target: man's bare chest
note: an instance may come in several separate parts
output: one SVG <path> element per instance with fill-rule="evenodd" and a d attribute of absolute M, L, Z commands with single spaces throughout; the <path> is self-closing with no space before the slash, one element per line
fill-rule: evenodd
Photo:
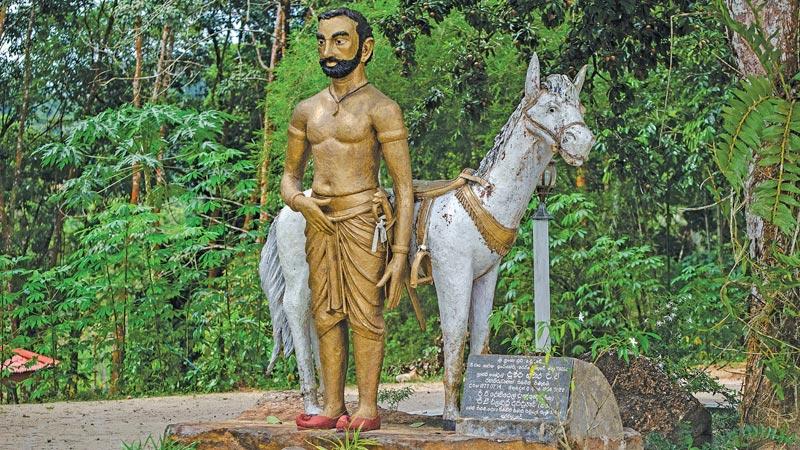
<path fill-rule="evenodd" d="M 308 140 L 312 145 L 319 144 L 329 140 L 333 140 L 347 144 L 363 143 L 370 147 L 375 141 L 375 132 L 368 109 L 360 102 L 352 102 L 355 104 L 338 104 L 338 112 L 335 103 L 331 102 L 319 105 L 308 120 L 306 131 Z"/>

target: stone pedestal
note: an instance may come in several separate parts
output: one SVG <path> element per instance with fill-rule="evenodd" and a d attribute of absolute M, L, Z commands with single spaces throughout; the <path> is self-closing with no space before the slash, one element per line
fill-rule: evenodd
<path fill-rule="evenodd" d="M 599 369 L 592 364 L 573 358 L 553 358 L 494 355 L 470 356 L 462 398 L 462 418 L 457 421 L 456 430 L 460 435 L 490 438 L 516 438 L 551 446 L 568 443 L 571 448 L 586 449 L 625 449 L 642 448 L 641 443 L 627 442 L 618 407 L 610 385 Z"/>
<path fill-rule="evenodd" d="M 214 422 L 173 424 L 167 427 L 167 434 L 171 440 L 183 443 L 196 443 L 198 450 L 222 449 L 239 450 L 257 450 L 314 449 L 316 445 L 332 448 L 331 441 L 344 440 L 344 434 L 333 431 L 298 431 L 294 424 L 294 417 L 301 412 L 302 399 L 296 392 L 271 392 L 254 408 L 245 412 L 235 420 Z M 558 443 L 533 442 L 521 437 L 508 438 L 467 436 L 450 431 L 443 431 L 441 416 L 426 416 L 381 410 L 383 426 L 381 430 L 362 433 L 362 437 L 376 440 L 380 448 L 386 450 L 518 450 L 557 450 Z M 642 437 L 633 430 L 625 430 L 624 438 L 628 449 L 642 449 Z M 266 419 L 270 416 L 278 417 L 283 424 L 268 424 Z M 347 404 L 351 411 L 356 405 Z"/>

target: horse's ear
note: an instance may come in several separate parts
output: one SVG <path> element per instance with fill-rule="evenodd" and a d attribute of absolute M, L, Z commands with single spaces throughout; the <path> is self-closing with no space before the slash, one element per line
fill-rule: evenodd
<path fill-rule="evenodd" d="M 535 96 L 538 92 L 540 88 L 540 66 L 538 56 L 535 52 L 529 64 L 526 77 L 525 86 L 525 95 L 529 97 Z"/>
<path fill-rule="evenodd" d="M 584 65 L 579 71 L 574 80 L 573 83 L 578 93 L 580 93 L 585 80 L 586 75 L 588 67 L 588 65 Z"/>

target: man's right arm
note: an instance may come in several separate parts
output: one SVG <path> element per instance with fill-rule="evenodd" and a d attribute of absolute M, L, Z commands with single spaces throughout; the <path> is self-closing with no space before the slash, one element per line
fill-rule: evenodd
<path fill-rule="evenodd" d="M 288 129 L 288 143 L 283 176 L 281 180 L 281 196 L 286 204 L 293 210 L 302 213 L 306 220 L 312 227 L 331 235 L 334 231 L 333 225 L 326 215 L 321 211 L 320 206 L 330 203 L 330 199 L 322 200 L 304 196 L 302 190 L 302 182 L 303 176 L 310 151 L 310 144 L 306 137 L 306 124 L 307 120 L 304 111 L 304 102 L 297 106 L 293 112 Z"/>
<path fill-rule="evenodd" d="M 302 180 L 310 149 L 306 136 L 306 119 L 302 108 L 303 104 L 301 102 L 294 110 L 288 128 L 288 142 L 287 151 L 285 159 L 284 172 L 280 185 L 281 195 L 284 201 L 289 207 L 295 211 L 299 211 L 296 206 L 294 201 L 300 196 L 302 196 Z"/>

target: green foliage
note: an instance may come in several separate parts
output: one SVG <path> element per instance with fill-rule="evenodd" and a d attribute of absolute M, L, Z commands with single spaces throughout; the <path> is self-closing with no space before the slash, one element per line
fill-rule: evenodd
<path fill-rule="evenodd" d="M 168 105 L 151 105 L 140 109 L 127 106 L 78 122 L 63 144 L 48 144 L 39 150 L 44 165 L 87 167 L 84 171 L 53 196 L 67 208 L 84 213 L 66 222 L 75 247 L 60 263 L 49 269 L 26 269 L 4 265 L 0 277 L 21 283 L 23 296 L 13 298 L 12 314 L 20 323 L 10 342 L 15 346 L 39 348 L 46 354 L 64 354 L 51 379 L 38 383 L 30 398 L 37 398 L 60 385 L 68 385 L 73 393 L 83 389 L 103 393 L 108 383 L 96 377 L 97 365 L 107 374 L 110 351 L 124 344 L 125 362 L 121 375 L 126 393 L 146 393 L 230 389 L 238 385 L 264 383 L 262 372 L 272 343 L 264 331 L 268 326 L 265 301 L 257 280 L 258 247 L 236 224 L 246 212 L 239 206 L 247 200 L 247 175 L 254 169 L 241 152 L 218 143 L 227 115 L 213 111 L 197 112 Z M 144 173 L 145 203 L 132 205 L 125 196 L 114 195 L 113 188 L 135 163 Z M 120 327 L 125 331 L 125 343 L 111 338 Z M 163 180 L 149 184 L 158 170 L 165 174 Z"/>
<path fill-rule="evenodd" d="M 758 165 L 762 167 L 770 167 L 775 175 L 758 183 L 754 188 L 754 198 L 751 208 L 752 212 L 773 223 L 787 236 L 792 235 L 798 226 L 795 210 L 800 207 L 800 109 L 795 101 L 779 100 L 765 118 L 765 126 L 763 130 L 764 145 L 760 147 Z"/>
<path fill-rule="evenodd" d="M 711 409 L 712 442 L 704 444 L 696 444 L 693 439 L 691 425 L 687 422 L 681 422 L 675 432 L 668 438 L 657 432 L 650 432 L 645 435 L 645 448 L 649 450 L 684 450 L 688 449 L 717 450 L 727 450 L 736 448 L 731 445 L 731 438 L 739 433 L 738 415 L 731 409 Z"/>
<path fill-rule="evenodd" d="M 184 444 L 174 441 L 165 435 L 161 437 L 156 441 L 150 434 L 144 441 L 138 441 L 130 443 L 122 442 L 122 449 L 125 450 L 193 450 L 197 448 L 197 443 Z"/>
<path fill-rule="evenodd" d="M 794 100 L 786 100 L 773 93 L 773 85 L 767 77 L 747 79 L 734 93 L 734 97 L 725 109 L 723 128 L 725 132 L 720 138 L 723 144 L 717 150 L 716 155 L 720 169 L 736 191 L 742 189 L 754 157 L 758 167 L 769 167 L 769 175 L 754 186 L 751 212 L 776 225 L 784 234 L 790 236 L 798 226 L 795 211 L 800 205 L 800 135 L 800 111 Z"/>
<path fill-rule="evenodd" d="M 652 450 L 700 450 L 700 447 L 694 445 L 694 440 L 691 431 L 691 424 L 685 422 L 681 422 L 676 433 L 677 438 L 669 439 L 656 432 L 647 433 L 645 440 L 645 448 Z"/>
<path fill-rule="evenodd" d="M 641 80 L 668 55 L 671 34 L 683 35 L 693 30 L 681 23 L 673 27 L 673 17 L 684 14 L 693 5 L 689 2 L 651 3 L 596 0 L 572 3 L 544 0 L 503 2 L 491 0 L 443 0 L 432 2 L 402 1 L 396 12 L 382 19 L 381 24 L 396 54 L 404 63 L 403 74 L 408 75 L 423 64 L 418 59 L 418 40 L 434 34 L 438 25 L 455 15 L 464 16 L 466 31 L 460 48 L 464 50 L 455 55 L 452 74 L 461 81 L 465 109 L 477 117 L 480 110 L 474 107 L 487 101 L 488 81 L 486 75 L 486 61 L 498 47 L 493 40 L 500 34 L 507 34 L 516 48 L 527 58 L 535 51 L 546 50 L 544 61 L 547 67 L 556 55 L 559 60 L 553 65 L 573 75 L 584 64 L 591 64 L 596 72 L 603 72 L 610 77 L 607 95 L 615 113 L 619 114 L 634 99 L 636 90 L 630 82 L 631 77 Z M 549 46 L 555 41 L 557 48 Z"/>
<path fill-rule="evenodd" d="M 747 424 L 738 429 L 729 431 L 715 440 L 715 444 L 713 448 L 726 449 L 743 449 L 760 448 L 764 446 L 779 445 L 785 448 L 792 448 L 800 443 L 800 437 L 790 432 L 761 425 L 751 425 Z"/>
<path fill-rule="evenodd" d="M 387 382 L 394 382 L 397 375 L 407 372 L 411 369 L 416 369 L 421 376 L 431 376 L 440 374 L 442 357 L 441 344 L 441 332 L 436 301 L 432 289 L 422 289 L 417 293 L 427 300 L 422 302 L 423 312 L 427 321 L 427 328 L 425 332 L 421 332 L 413 311 L 409 308 L 401 313 L 400 308 L 385 312 L 385 317 L 387 324 L 387 329 L 391 330 L 388 334 L 386 343 L 382 381 Z M 410 302 L 406 297 L 400 301 L 407 307 Z"/>
<path fill-rule="evenodd" d="M 692 436 L 691 424 L 682 422 L 672 438 L 668 438 L 656 432 L 648 433 L 645 438 L 645 448 L 653 450 L 744 450 L 773 445 L 777 445 L 781 448 L 794 448 L 800 441 L 800 437 L 787 431 L 759 425 L 740 425 L 737 414 L 732 409 L 712 411 L 712 420 L 713 426 L 712 441 L 704 444 L 695 443 Z"/>
<path fill-rule="evenodd" d="M 730 286 L 728 282 L 742 279 L 741 271 L 726 272 L 725 267 L 733 264 L 729 257 L 723 266 L 706 255 L 697 255 L 688 258 L 681 266 L 681 271 L 672 281 L 672 290 L 669 298 L 655 308 L 656 319 L 654 331 L 661 336 L 669 336 L 673 341 L 668 352 L 677 360 L 685 359 L 694 363 L 738 360 L 739 356 L 739 344 L 744 338 L 744 330 L 736 320 L 744 314 L 747 291 L 739 286 Z M 691 380 L 697 377 L 682 376 L 684 380 Z M 721 295 L 722 289 L 726 289 L 726 295 Z"/>
<path fill-rule="evenodd" d="M 691 364 L 712 360 L 720 355 L 720 351 L 742 338 L 741 327 L 733 318 L 742 312 L 741 300 L 745 293 L 734 287 L 730 287 L 728 301 L 720 302 L 719 292 L 727 282 L 717 262 L 688 259 L 682 262 L 682 271 L 667 288 L 659 275 L 664 270 L 664 259 L 654 255 L 652 247 L 631 245 L 628 237 L 612 238 L 599 219 L 596 205 L 582 193 L 552 195 L 549 199 L 548 210 L 557 218 L 550 223 L 552 317 L 550 332 L 556 354 L 578 356 L 590 351 L 595 358 L 599 353 L 612 352 L 623 359 L 642 354 L 658 355 Z M 523 223 L 516 244 L 502 264 L 498 292 L 504 299 L 490 317 L 491 327 L 501 339 L 499 352 L 532 353 L 535 345 L 532 288 L 532 236 L 530 223 Z M 535 200 L 528 209 L 533 212 Z"/>
<path fill-rule="evenodd" d="M 270 415 L 266 417 L 266 423 L 272 425 L 282 424 L 282 422 L 278 417 L 271 415 Z"/>
<path fill-rule="evenodd" d="M 766 78 L 752 78 L 744 82 L 743 88 L 734 89 L 730 103 L 724 109 L 724 125 L 725 133 L 721 134 L 720 139 L 724 145 L 720 146 L 715 153 L 720 169 L 732 186 L 737 188 L 742 186 L 754 153 L 760 146 L 760 138 L 763 128 L 765 117 L 773 107 L 772 84 Z"/>
<path fill-rule="evenodd" d="M 380 389 L 378 392 L 378 401 L 387 405 L 389 410 L 396 411 L 399 403 L 411 397 L 414 392 L 414 388 L 410 386 L 406 386 L 394 389 L 386 388 Z"/>
<path fill-rule="evenodd" d="M 343 437 L 334 436 L 330 438 L 319 438 L 327 444 L 324 446 L 318 445 L 314 445 L 315 450 L 368 450 L 372 447 L 376 447 L 381 444 L 376 439 L 370 438 L 364 438 L 360 436 L 360 429 L 355 429 L 351 431 L 346 429 Z"/>
<path fill-rule="evenodd" d="M 800 314 L 800 284 L 797 280 L 800 264 L 796 243 L 800 224 L 800 114 L 791 82 L 800 81 L 800 73 L 789 81 L 783 61 L 790 58 L 772 45 L 773 36 L 768 36 L 759 20 L 745 26 L 732 19 L 724 2 L 718 1 L 717 6 L 725 24 L 739 36 L 754 53 L 765 73 L 743 81 L 726 107 L 721 148 L 716 152 L 719 169 L 726 177 L 732 191 L 731 224 L 736 225 L 736 210 L 743 208 L 747 215 L 747 237 L 755 242 L 741 242 L 739 235 L 732 234 L 731 239 L 737 251 L 736 262 L 741 265 L 744 276 L 731 282 L 750 292 L 748 314 L 740 319 L 748 324 L 748 351 L 754 352 L 749 369 L 757 372 L 758 381 L 749 384 L 756 387 L 766 378 L 777 401 L 750 399 L 743 409 L 747 411 L 786 409 L 774 413 L 790 422 L 796 419 L 796 393 L 787 393 L 784 386 L 795 386 L 800 380 L 800 354 L 797 350 L 798 341 L 797 318 Z M 757 19 L 765 5 L 747 1 Z M 761 217 L 764 223 L 757 223 L 749 215 Z"/>

